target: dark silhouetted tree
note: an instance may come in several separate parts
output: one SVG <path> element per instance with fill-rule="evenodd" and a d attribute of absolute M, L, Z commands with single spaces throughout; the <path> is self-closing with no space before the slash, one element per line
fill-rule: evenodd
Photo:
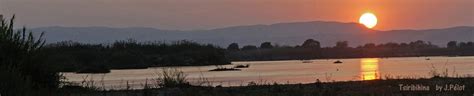
<path fill-rule="evenodd" d="M 239 47 L 238 43 L 231 43 L 227 48 L 227 50 L 232 51 L 239 51 L 240 50 Z"/>
<path fill-rule="evenodd" d="M 470 48 L 474 47 L 474 42 L 467 42 L 467 46 Z"/>
<path fill-rule="evenodd" d="M 427 42 L 420 40 L 418 40 L 414 42 L 410 42 L 409 45 L 411 48 L 419 49 L 428 48 L 433 48 L 438 47 L 432 44 L 430 43 L 432 42 Z"/>
<path fill-rule="evenodd" d="M 263 42 L 262 44 L 261 42 L 260 48 L 263 49 L 269 49 L 275 47 L 270 43 L 272 42 Z"/>
<path fill-rule="evenodd" d="M 373 43 L 368 43 L 364 45 L 363 48 L 375 48 L 377 46 Z"/>
<path fill-rule="evenodd" d="M 312 39 L 308 39 L 306 40 L 305 40 L 301 47 L 308 48 L 320 48 L 320 42 Z"/>
<path fill-rule="evenodd" d="M 457 48 L 458 46 L 457 41 L 451 41 L 447 43 L 447 48 Z"/>
<path fill-rule="evenodd" d="M 341 41 L 337 42 L 335 47 L 338 48 L 348 48 L 348 41 Z"/>

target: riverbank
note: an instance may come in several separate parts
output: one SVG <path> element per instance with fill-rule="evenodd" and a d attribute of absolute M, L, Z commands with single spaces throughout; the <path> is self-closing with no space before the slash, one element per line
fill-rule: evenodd
<path fill-rule="evenodd" d="M 348 96 L 346 95 L 355 96 L 408 96 L 472 96 L 474 93 L 474 77 L 460 77 L 456 78 L 438 77 L 433 78 L 417 79 L 388 79 L 380 80 L 358 81 L 330 82 L 320 82 L 316 80 L 315 83 L 303 84 L 268 84 L 250 83 L 246 86 L 228 87 L 220 87 L 192 86 L 179 87 L 159 88 L 146 88 L 139 90 L 108 90 L 104 91 L 96 90 L 86 90 L 79 88 L 63 88 L 61 94 L 69 96 L 326 96 L 330 95 L 339 96 Z"/>

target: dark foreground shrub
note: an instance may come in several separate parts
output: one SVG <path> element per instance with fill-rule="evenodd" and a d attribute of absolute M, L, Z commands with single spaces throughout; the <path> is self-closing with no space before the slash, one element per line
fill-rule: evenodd
<path fill-rule="evenodd" d="M 44 44 L 44 40 L 41 39 L 42 33 L 39 38 L 35 38 L 32 32 L 27 32 L 26 27 L 21 30 L 15 30 L 13 26 L 14 16 L 8 23 L 4 18 L 0 18 L 1 23 L 0 30 L 0 75 L 1 79 L 0 84 L 0 93 L 5 96 L 32 95 L 44 94 L 46 90 L 54 89 L 58 87 L 60 82 L 61 76 L 49 66 L 41 62 L 41 58 L 40 50 Z"/>
<path fill-rule="evenodd" d="M 176 69 L 163 68 L 161 73 L 157 73 L 157 78 L 155 79 L 156 87 L 163 88 L 183 87 L 189 87 L 192 85 L 187 81 L 186 76 L 186 74 L 183 74 L 185 73 Z"/>

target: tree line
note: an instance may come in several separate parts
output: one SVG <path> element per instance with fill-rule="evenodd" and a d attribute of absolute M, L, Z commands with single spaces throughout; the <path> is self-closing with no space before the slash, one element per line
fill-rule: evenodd
<path fill-rule="evenodd" d="M 215 65 L 230 64 L 230 60 L 225 56 L 225 49 L 208 44 L 200 44 L 193 42 L 184 40 L 171 43 L 157 42 L 147 42 L 141 43 L 131 39 L 118 41 L 111 44 L 87 44 L 70 41 L 66 41 L 45 45 L 41 53 L 49 55 L 43 58 L 47 63 L 55 65 L 63 72 L 107 72 L 111 69 L 132 69 L 166 66 L 190 66 Z"/>
<path fill-rule="evenodd" d="M 451 41 L 447 43 L 447 47 L 441 47 L 431 44 L 432 43 L 420 40 L 406 43 L 396 43 L 392 42 L 379 44 L 369 43 L 355 47 L 350 47 L 348 41 L 340 41 L 335 44 L 335 46 L 327 47 L 321 47 L 320 42 L 313 39 L 306 39 L 301 45 L 293 46 L 284 46 L 274 45 L 270 42 L 264 42 L 258 47 L 254 45 L 246 45 L 242 47 L 239 47 L 238 43 L 232 43 L 227 47 L 229 58 L 234 61 L 271 60 L 295 60 L 314 59 L 337 58 L 357 58 L 380 57 L 401 57 L 424 56 L 474 56 L 474 46 L 473 42 L 463 42 Z"/>

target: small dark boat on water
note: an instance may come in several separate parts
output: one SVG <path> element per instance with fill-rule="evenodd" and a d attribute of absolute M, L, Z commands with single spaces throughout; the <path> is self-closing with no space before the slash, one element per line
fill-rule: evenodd
<path fill-rule="evenodd" d="M 221 65 L 216 65 L 216 68 L 208 71 L 240 71 L 241 69 L 234 68 L 232 67 L 233 68 L 228 68 L 224 67 Z"/>
<path fill-rule="evenodd" d="M 247 65 L 237 65 L 233 67 L 235 68 L 248 68 L 249 66 L 249 64 L 245 64 Z"/>
<path fill-rule="evenodd" d="M 303 60 L 302 63 L 312 63 L 312 61 L 308 60 Z"/>
<path fill-rule="evenodd" d="M 208 70 L 211 71 L 240 71 L 240 69 L 232 68 L 215 68 L 217 69 Z"/>
<path fill-rule="evenodd" d="M 344 62 L 338 60 L 333 63 L 337 64 L 342 63 Z"/>
<path fill-rule="evenodd" d="M 432 60 L 430 58 L 426 58 L 425 60 Z"/>

